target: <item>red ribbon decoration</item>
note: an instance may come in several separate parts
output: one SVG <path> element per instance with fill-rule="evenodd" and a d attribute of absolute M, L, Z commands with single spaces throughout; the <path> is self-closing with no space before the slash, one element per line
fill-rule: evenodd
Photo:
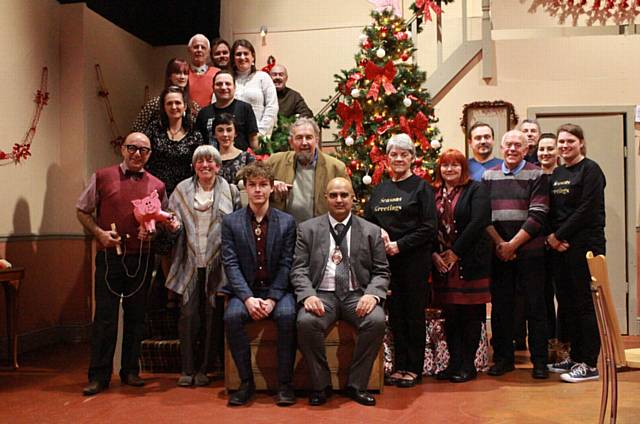
<path fill-rule="evenodd" d="M 270 55 L 267 60 L 267 64 L 261 69 L 263 72 L 270 73 L 270 71 L 276 64 L 276 60 L 274 56 Z"/>
<path fill-rule="evenodd" d="M 351 74 L 347 80 L 345 84 L 345 91 L 344 89 L 345 94 L 350 95 L 350 91 L 352 86 L 358 81 L 362 79 L 364 77 L 360 72 L 356 72 L 352 74 Z"/>
<path fill-rule="evenodd" d="M 385 123 L 379 126 L 378 125 L 377 131 L 376 131 L 378 135 L 382 135 L 390 129 L 395 126 L 395 123 L 392 121 L 386 121 Z"/>
<path fill-rule="evenodd" d="M 363 119 L 363 112 L 359 102 L 355 101 L 350 108 L 345 103 L 341 102 L 337 105 L 336 112 L 343 122 L 343 127 L 340 133 L 342 137 L 346 137 L 353 123 L 355 123 L 357 136 L 364 136 Z"/>
<path fill-rule="evenodd" d="M 423 13 L 426 21 L 432 21 L 431 15 L 429 9 L 431 8 L 436 15 L 440 15 L 442 13 L 442 9 L 437 5 L 435 1 L 431 0 L 416 0 L 416 7 L 418 8 L 419 12 Z"/>
<path fill-rule="evenodd" d="M 384 171 L 389 168 L 388 159 L 377 146 L 373 146 L 372 150 L 370 151 L 369 155 L 372 161 L 375 165 L 375 169 L 372 178 L 372 184 L 375 185 L 379 184 L 382 178 Z"/>
<path fill-rule="evenodd" d="M 429 142 L 425 135 L 425 132 L 429 125 L 429 121 L 427 117 L 424 113 L 420 111 L 414 119 L 407 119 L 403 116 L 400 117 L 399 125 L 402 131 L 409 135 L 412 139 L 416 139 L 420 141 L 422 149 L 425 150 L 429 148 Z"/>
<path fill-rule="evenodd" d="M 371 86 L 367 95 L 367 98 L 373 98 L 375 101 L 378 97 L 381 84 L 387 94 L 392 94 L 397 92 L 392 83 L 396 74 L 396 70 L 392 61 L 387 61 L 384 67 L 377 66 L 372 62 L 367 62 L 365 69 L 365 74 L 366 78 L 372 81 Z"/>
<path fill-rule="evenodd" d="M 269 158 L 271 156 L 268 154 L 261 154 L 263 155 L 257 154 L 249 147 L 248 149 L 247 147 L 247 152 L 252 156 L 258 161 L 263 161 Z"/>

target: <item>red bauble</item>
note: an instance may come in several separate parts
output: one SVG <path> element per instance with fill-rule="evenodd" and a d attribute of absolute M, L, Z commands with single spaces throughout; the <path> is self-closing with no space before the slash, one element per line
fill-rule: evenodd
<path fill-rule="evenodd" d="M 360 66 L 364 67 L 368 63 L 368 59 L 367 58 L 363 58 L 359 63 Z"/>
<path fill-rule="evenodd" d="M 375 115 L 373 119 L 375 123 L 380 123 L 384 121 L 384 118 L 380 115 Z"/>
<path fill-rule="evenodd" d="M 401 56 L 401 60 L 403 61 L 407 61 L 410 57 L 411 56 L 405 53 L 404 52 Z"/>
<path fill-rule="evenodd" d="M 373 47 L 373 43 L 368 39 L 362 44 L 362 47 L 365 49 L 369 49 Z"/>
<path fill-rule="evenodd" d="M 350 168 L 354 169 L 357 168 L 357 164 L 358 164 L 357 160 L 352 160 L 350 163 Z"/>

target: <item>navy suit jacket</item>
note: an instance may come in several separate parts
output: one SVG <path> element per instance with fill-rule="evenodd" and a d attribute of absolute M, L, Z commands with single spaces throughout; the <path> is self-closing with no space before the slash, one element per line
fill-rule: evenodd
<path fill-rule="evenodd" d="M 248 298 L 254 296 L 251 286 L 255 279 L 255 272 L 257 268 L 256 247 L 255 240 L 251 225 L 248 206 L 223 217 L 222 228 L 222 257 L 225 271 L 228 282 L 220 291 L 225 294 L 238 297 L 244 302 Z M 267 261 L 270 282 L 267 297 L 278 301 L 286 292 L 290 291 L 289 274 L 293 259 L 296 235 L 296 226 L 294 218 L 290 215 L 272 207 L 269 212 L 266 247 Z"/>

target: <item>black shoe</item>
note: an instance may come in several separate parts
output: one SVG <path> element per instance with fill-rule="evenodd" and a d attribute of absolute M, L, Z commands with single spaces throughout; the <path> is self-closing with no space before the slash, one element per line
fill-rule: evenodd
<path fill-rule="evenodd" d="M 279 387 L 275 402 L 277 406 L 288 406 L 292 405 L 296 403 L 296 399 L 295 394 L 293 388 L 291 384 L 284 384 Z"/>
<path fill-rule="evenodd" d="M 547 367 L 545 364 L 534 364 L 534 366 L 532 372 L 532 377 L 535 379 L 548 379 L 549 375 Z"/>
<path fill-rule="evenodd" d="M 450 370 L 448 368 L 446 369 L 441 371 L 437 373 L 436 374 L 435 376 L 436 380 L 441 380 L 441 381 L 445 380 L 449 380 L 452 374 Z"/>
<path fill-rule="evenodd" d="M 410 377 L 410 378 L 405 378 L 397 379 L 396 386 L 400 388 L 408 388 L 415 387 L 420 381 L 421 383 L 421 376 L 417 375 L 415 377 L 411 377 L 412 376 L 408 374 L 405 374 L 406 377 Z"/>
<path fill-rule="evenodd" d="M 491 376 L 501 376 L 508 372 L 514 371 L 515 367 L 513 363 L 500 362 L 496 362 L 493 366 L 491 366 L 487 374 Z"/>
<path fill-rule="evenodd" d="M 399 379 L 389 376 L 386 376 L 385 374 L 384 381 L 384 385 L 387 386 L 394 386 L 398 383 L 397 382 Z"/>
<path fill-rule="evenodd" d="M 135 387 L 141 387 L 145 385 L 145 382 L 136 374 L 130 373 L 132 374 L 128 374 L 125 376 L 121 376 L 121 383 L 125 385 L 129 385 Z"/>
<path fill-rule="evenodd" d="M 105 390 L 109 385 L 108 383 L 104 383 L 97 381 L 91 381 L 88 385 L 83 388 L 83 395 L 86 396 L 92 396 L 97 394 Z"/>
<path fill-rule="evenodd" d="M 309 405 L 314 406 L 318 406 L 322 405 L 326 403 L 328 398 L 332 395 L 332 389 L 330 386 L 322 390 L 317 391 L 315 390 L 310 392 L 308 401 Z"/>
<path fill-rule="evenodd" d="M 469 381 L 476 378 L 477 376 L 477 372 L 473 371 L 474 372 L 461 371 L 459 372 L 454 374 L 450 376 L 449 381 L 455 383 L 461 383 Z"/>
<path fill-rule="evenodd" d="M 375 398 L 369 393 L 366 391 L 357 389 L 353 387 L 347 387 L 346 392 L 347 396 L 358 403 L 362 405 L 369 406 L 375 406 L 376 402 Z"/>
<path fill-rule="evenodd" d="M 238 390 L 231 395 L 228 401 L 228 406 L 240 406 L 246 404 L 254 396 L 255 392 L 255 385 L 253 381 L 245 381 L 247 382 L 242 382 Z"/>

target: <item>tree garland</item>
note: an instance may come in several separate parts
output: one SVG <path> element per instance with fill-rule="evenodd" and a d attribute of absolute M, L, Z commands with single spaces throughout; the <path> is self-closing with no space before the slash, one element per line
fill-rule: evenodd
<path fill-rule="evenodd" d="M 26 133 L 22 141 L 13 145 L 11 151 L 7 152 L 0 150 L 0 166 L 8 165 L 12 163 L 16 165 L 27 159 L 31 156 L 31 145 L 34 138 L 42 110 L 48 103 L 49 95 L 47 88 L 48 68 L 45 66 L 42 70 L 40 88 L 36 91 L 34 100 L 36 106 L 30 127 Z"/>

